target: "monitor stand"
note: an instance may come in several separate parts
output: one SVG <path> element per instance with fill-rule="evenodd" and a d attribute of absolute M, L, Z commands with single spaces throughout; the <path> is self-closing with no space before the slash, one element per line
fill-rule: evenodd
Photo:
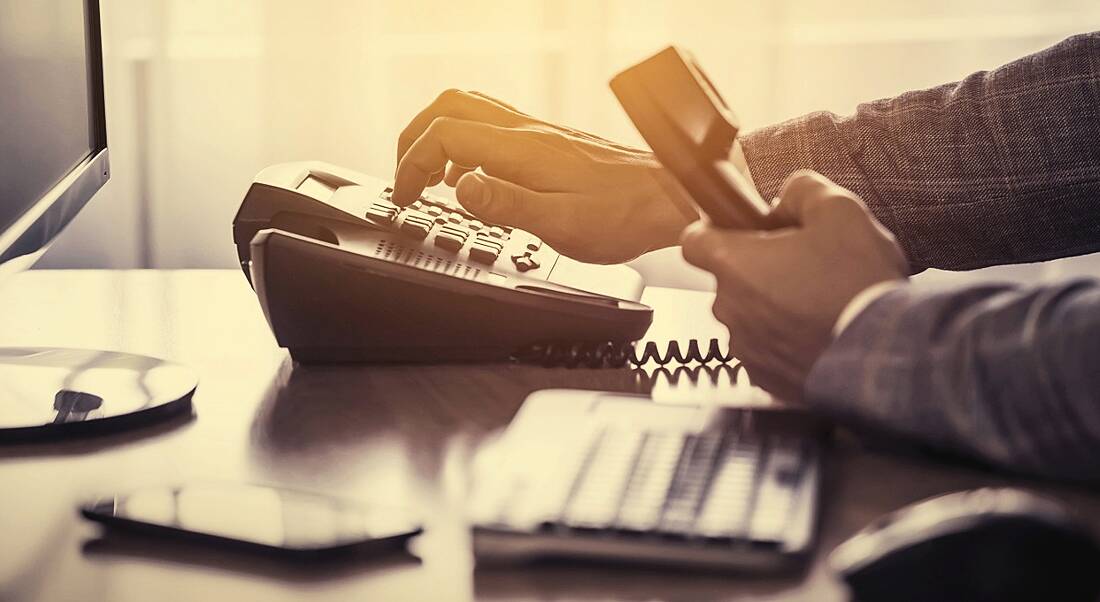
<path fill-rule="evenodd" d="M 0 443 L 57 440 L 138 428 L 192 413 L 191 399 L 199 381 L 193 371 L 181 365 L 153 357 L 108 351 L 58 348 L 0 348 Z"/>

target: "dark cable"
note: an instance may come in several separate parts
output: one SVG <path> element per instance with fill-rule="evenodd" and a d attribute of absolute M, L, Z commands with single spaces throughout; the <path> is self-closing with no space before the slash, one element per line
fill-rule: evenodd
<path fill-rule="evenodd" d="M 657 343 L 652 341 L 646 342 L 639 353 L 637 345 L 632 342 L 623 343 L 605 342 L 596 343 L 584 342 L 539 344 L 517 353 L 514 359 L 527 363 L 537 363 L 546 366 L 562 366 L 571 368 L 581 366 L 594 368 L 607 367 L 623 367 L 629 364 L 641 366 L 651 361 L 662 367 L 674 362 L 678 364 L 706 364 L 712 362 L 728 364 L 736 360 L 728 350 L 724 350 L 717 339 L 710 339 L 706 349 L 702 349 L 698 340 L 692 339 L 688 342 L 686 350 L 682 349 L 678 341 L 668 341 L 663 351 Z"/>

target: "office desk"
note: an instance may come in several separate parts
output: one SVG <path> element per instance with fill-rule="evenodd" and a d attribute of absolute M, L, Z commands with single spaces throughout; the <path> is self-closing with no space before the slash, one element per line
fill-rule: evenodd
<path fill-rule="evenodd" d="M 821 563 L 828 551 L 877 515 L 934 494 L 1007 481 L 1002 477 L 916 458 L 869 453 L 848 440 L 830 452 L 820 552 L 804 574 L 762 578 L 581 565 L 562 565 L 474 572 L 459 508 L 468 485 L 470 457 L 480 440 L 506 424 L 528 392 L 547 387 L 601 388 L 622 391 L 649 391 L 671 404 L 689 399 L 759 402 L 767 397 L 746 386 L 694 384 L 684 375 L 674 387 L 667 378 L 644 378 L 628 370 L 552 369 L 521 365 L 297 367 L 276 347 L 244 277 L 234 271 L 36 271 L 13 277 L 0 291 L 0 345 L 95 347 L 151 354 L 191 364 L 201 375 L 193 419 L 123 434 L 66 443 L 0 447 L 0 600 L 286 600 L 306 595 L 325 600 L 714 600 L 839 600 L 845 594 Z M 427 534 L 413 543 L 420 560 L 407 557 L 308 567 L 143 538 L 100 535 L 99 528 L 77 517 L 76 503 L 96 494 L 196 480 L 245 480 L 334 493 L 377 503 L 417 507 L 426 518 Z M 659 309 L 654 339 L 680 332 L 697 335 L 710 331 L 708 294 L 650 291 L 647 298 Z M 1083 511 L 1100 527 L 1100 496 L 1072 488 L 1041 486 Z"/>

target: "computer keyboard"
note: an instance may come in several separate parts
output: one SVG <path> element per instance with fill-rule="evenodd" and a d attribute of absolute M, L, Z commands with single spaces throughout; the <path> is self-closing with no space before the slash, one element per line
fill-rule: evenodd
<path fill-rule="evenodd" d="M 546 556 L 597 557 L 690 565 L 753 568 L 789 566 L 810 548 L 816 520 L 817 492 L 821 467 L 821 443 L 816 422 L 800 412 L 726 409 L 710 411 L 705 426 L 698 426 L 700 409 L 678 407 L 671 409 L 630 398 L 630 407 L 616 410 L 614 419 L 599 419 L 591 411 L 579 412 L 571 433 L 556 432 L 550 412 L 562 412 L 561 396 L 567 393 L 592 397 L 593 393 L 559 392 L 556 408 L 542 401 L 541 408 L 527 412 L 525 420 L 547 423 L 559 442 L 555 450 L 542 447 L 546 439 L 524 442 L 514 437 L 507 453 L 510 463 L 522 466 L 526 457 L 537 467 L 539 454 L 554 453 L 552 468 L 532 474 L 507 473 L 481 491 L 475 520 L 475 548 L 480 558 L 521 560 Z M 651 422 L 646 415 L 663 414 L 663 418 Z"/>

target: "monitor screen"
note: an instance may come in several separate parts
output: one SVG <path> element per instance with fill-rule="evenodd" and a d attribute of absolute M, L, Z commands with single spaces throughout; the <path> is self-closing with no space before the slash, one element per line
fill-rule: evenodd
<path fill-rule="evenodd" d="M 0 96 L 0 233 L 4 232 L 77 166 L 97 150 L 97 137 L 93 123 L 89 90 L 89 48 L 84 0 L 0 0 Z"/>

